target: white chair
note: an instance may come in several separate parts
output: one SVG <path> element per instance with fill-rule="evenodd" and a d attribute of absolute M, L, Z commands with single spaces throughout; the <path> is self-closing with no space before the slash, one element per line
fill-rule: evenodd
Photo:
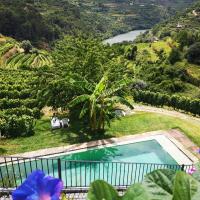
<path fill-rule="evenodd" d="M 56 129 L 60 129 L 61 128 L 61 124 L 60 120 L 56 117 L 53 117 L 51 121 L 51 126 L 52 130 Z"/>

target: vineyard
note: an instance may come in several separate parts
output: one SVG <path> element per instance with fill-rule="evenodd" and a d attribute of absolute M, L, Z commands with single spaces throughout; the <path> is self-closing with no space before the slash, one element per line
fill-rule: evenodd
<path fill-rule="evenodd" d="M 51 58 L 46 51 L 42 50 L 33 49 L 33 50 L 27 53 L 24 50 L 21 46 L 21 44 L 13 39 L 4 37 L 5 36 L 0 36 L 0 63 L 2 67 L 11 69 L 28 68 L 39 68 L 45 66 L 50 66 L 52 63 Z"/>
<path fill-rule="evenodd" d="M 9 137 L 13 137 L 23 135 L 29 135 L 33 133 L 34 121 L 40 117 L 40 107 L 36 98 L 37 90 L 37 73 L 25 70 L 1 69 L 0 70 L 0 125 L 1 135 Z"/>

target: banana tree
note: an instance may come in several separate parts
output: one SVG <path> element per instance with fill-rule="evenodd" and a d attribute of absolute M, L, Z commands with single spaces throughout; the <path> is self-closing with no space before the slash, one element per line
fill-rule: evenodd
<path fill-rule="evenodd" d="M 124 97 L 116 95 L 117 92 L 122 91 L 123 88 L 128 85 L 129 81 L 125 80 L 123 80 L 116 82 L 111 86 L 110 87 L 109 81 L 107 76 L 105 75 L 100 81 L 94 88 L 93 90 L 90 90 L 89 94 L 83 94 L 74 98 L 69 104 L 70 107 L 73 107 L 79 104 L 83 105 L 81 110 L 80 113 L 80 118 L 82 118 L 87 114 L 89 115 L 90 127 L 92 131 L 100 130 L 104 130 L 105 126 L 105 122 L 109 123 L 110 117 L 113 111 L 115 105 L 118 103 L 124 104 L 132 109 L 133 108 L 132 104 L 127 101 Z M 91 86 L 90 89 L 92 88 Z"/>

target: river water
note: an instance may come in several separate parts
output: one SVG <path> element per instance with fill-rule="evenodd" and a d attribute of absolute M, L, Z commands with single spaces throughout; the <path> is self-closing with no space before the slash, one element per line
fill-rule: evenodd
<path fill-rule="evenodd" d="M 148 30 L 134 30 L 136 31 L 131 31 L 126 33 L 115 36 L 111 38 L 109 38 L 105 40 L 104 39 L 104 43 L 107 43 L 111 45 L 117 43 L 119 43 L 127 41 L 127 42 L 134 41 L 138 35 L 139 36 L 142 32 L 143 33 Z"/>

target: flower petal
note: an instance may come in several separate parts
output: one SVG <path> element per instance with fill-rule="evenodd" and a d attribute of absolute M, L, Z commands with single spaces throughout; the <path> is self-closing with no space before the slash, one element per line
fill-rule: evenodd
<path fill-rule="evenodd" d="M 59 179 L 48 176 L 45 176 L 44 172 L 40 171 L 42 170 L 38 170 L 36 171 L 35 171 L 23 182 L 21 186 L 16 189 L 12 194 L 13 200 L 59 200 L 59 198 L 61 191 L 63 188 L 63 184 L 61 180 Z"/>

